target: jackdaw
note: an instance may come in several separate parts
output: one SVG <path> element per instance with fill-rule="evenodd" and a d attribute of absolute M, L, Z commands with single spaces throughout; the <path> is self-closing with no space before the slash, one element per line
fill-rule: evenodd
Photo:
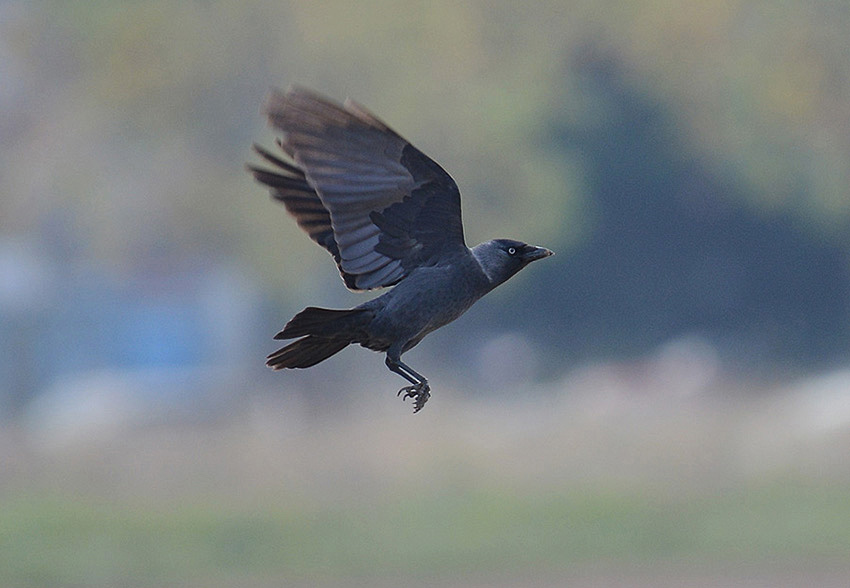
<path fill-rule="evenodd" d="M 248 165 L 256 180 L 267 186 L 310 238 L 328 251 L 335 261 L 346 287 L 357 292 L 394 286 L 391 290 L 352 309 L 307 308 L 295 315 L 274 338 L 296 340 L 267 357 L 267 365 L 273 369 L 312 367 L 353 343 L 386 354 L 386 367 L 411 382 L 397 393 L 413 400 L 414 412 L 418 412 L 431 396 L 427 379 L 400 360 L 403 353 L 417 345 L 427 334 L 459 317 L 476 301 L 531 262 L 552 255 L 552 251 L 514 240 L 496 239 L 468 248 L 464 241 L 459 190 L 453 178 L 436 163 L 360 105 L 349 99 L 341 105 L 303 87 L 292 87 L 285 92 L 271 90 L 262 109 L 272 126 L 283 134 L 277 142 L 288 162 L 255 144 L 254 149 L 274 170 Z"/>

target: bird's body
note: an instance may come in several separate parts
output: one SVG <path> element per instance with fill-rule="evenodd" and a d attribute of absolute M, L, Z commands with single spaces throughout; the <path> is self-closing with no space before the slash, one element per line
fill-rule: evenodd
<path fill-rule="evenodd" d="M 392 289 L 380 296 L 363 304 L 359 308 L 373 310 L 375 318 L 371 321 L 369 341 L 360 342 L 365 347 L 378 351 L 387 351 L 394 342 L 401 342 L 401 353 L 405 352 L 420 342 L 425 335 L 457 319 L 475 302 L 490 290 L 490 284 L 480 267 L 471 255 L 458 254 L 451 259 L 449 263 L 415 269 Z M 414 299 L 417 304 L 409 304 Z"/>
<path fill-rule="evenodd" d="M 273 196 L 282 202 L 309 236 L 333 255 L 346 286 L 354 291 L 393 286 L 385 293 L 350 310 L 334 310 L 309 307 L 291 319 L 275 339 L 298 339 L 268 357 L 267 364 L 274 369 L 311 367 L 353 343 L 387 354 L 387 367 L 412 383 L 398 392 L 414 399 L 414 412 L 420 410 L 431 394 L 427 380 L 401 361 L 401 355 L 419 343 L 429 333 L 458 318 L 481 297 L 536 259 L 551 256 L 551 250 L 502 239 L 485 242 L 471 249 L 465 245 L 460 214 L 460 194 L 454 181 L 443 169 L 359 105 L 349 101 L 342 107 L 308 90 L 295 87 L 284 93 L 272 91 L 265 109 L 272 125 L 285 133 L 278 146 L 294 161 L 293 165 L 256 146 L 258 154 L 279 169 L 273 171 L 249 166 L 257 179 L 271 188 Z"/>

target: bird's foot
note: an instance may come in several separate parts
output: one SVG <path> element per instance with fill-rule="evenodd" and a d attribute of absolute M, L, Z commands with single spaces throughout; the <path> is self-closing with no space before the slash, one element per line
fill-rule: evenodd
<path fill-rule="evenodd" d="M 414 401 L 414 414 L 421 410 L 430 397 L 430 388 L 427 382 L 424 381 L 417 384 L 401 388 L 397 395 L 401 396 L 403 392 L 402 400 L 404 401 L 408 398 L 412 398 Z"/>

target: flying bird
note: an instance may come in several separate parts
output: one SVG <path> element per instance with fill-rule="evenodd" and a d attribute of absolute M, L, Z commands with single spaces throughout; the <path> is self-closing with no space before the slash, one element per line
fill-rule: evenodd
<path fill-rule="evenodd" d="M 386 353 L 386 367 L 410 382 L 397 393 L 413 400 L 414 413 L 420 411 L 430 397 L 429 380 L 402 361 L 402 355 L 419 343 L 427 334 L 457 319 L 475 302 L 533 261 L 553 255 L 551 250 L 508 239 L 496 239 L 468 248 L 464 239 L 459 188 L 446 171 L 359 104 L 349 99 L 341 105 L 303 87 L 292 87 L 285 92 L 271 90 L 262 109 L 272 127 L 282 134 L 277 142 L 286 160 L 255 144 L 254 149 L 272 169 L 248 165 L 256 180 L 267 186 L 303 230 L 333 257 L 347 289 L 359 291 L 393 287 L 383 294 L 351 309 L 304 308 L 286 324 L 274 339 L 295 340 L 267 357 L 267 366 L 273 369 L 310 368 L 354 343 L 375 351 Z"/>

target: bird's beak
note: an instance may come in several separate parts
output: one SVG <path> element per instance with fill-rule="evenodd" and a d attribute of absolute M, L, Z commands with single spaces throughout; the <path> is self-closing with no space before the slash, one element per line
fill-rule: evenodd
<path fill-rule="evenodd" d="M 540 259 L 553 255 L 553 251 L 546 248 L 530 246 L 528 250 L 523 254 L 523 258 L 528 262 L 534 261 Z"/>

